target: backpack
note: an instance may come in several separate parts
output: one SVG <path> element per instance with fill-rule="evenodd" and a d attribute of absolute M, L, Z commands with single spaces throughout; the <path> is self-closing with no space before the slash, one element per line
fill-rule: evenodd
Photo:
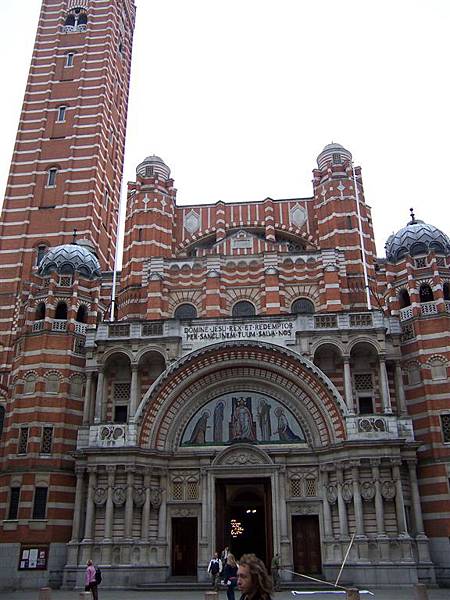
<path fill-rule="evenodd" d="M 218 560 L 213 560 L 211 566 L 211 572 L 214 576 L 215 575 L 219 572 L 219 564 Z"/>
<path fill-rule="evenodd" d="M 99 567 L 95 567 L 95 580 L 97 585 L 99 585 L 102 581 L 102 576 L 101 571 Z"/>

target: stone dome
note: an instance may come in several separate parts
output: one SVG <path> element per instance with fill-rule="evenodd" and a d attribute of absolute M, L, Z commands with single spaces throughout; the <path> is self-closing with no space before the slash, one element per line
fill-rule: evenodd
<path fill-rule="evenodd" d="M 385 245 L 387 261 L 396 262 L 406 255 L 415 256 L 421 254 L 426 254 L 432 250 L 440 254 L 450 255 L 450 240 L 448 236 L 436 227 L 415 218 L 412 213 L 411 219 L 406 226 L 390 236 Z"/>
<path fill-rule="evenodd" d="M 155 155 L 152 155 L 145 158 L 144 161 L 137 166 L 136 171 L 137 175 L 144 177 L 149 177 L 154 175 L 158 175 L 162 179 L 166 181 L 170 178 L 170 169 L 164 162 L 161 158 Z"/>
<path fill-rule="evenodd" d="M 319 169 L 323 169 L 327 164 L 340 164 L 352 160 L 352 154 L 340 144 L 332 142 L 332 143 L 326 145 L 322 151 L 317 158 L 317 162 Z"/>
<path fill-rule="evenodd" d="M 45 276 L 54 271 L 60 274 L 71 275 L 76 272 L 88 278 L 93 279 L 101 276 L 101 269 L 98 259 L 87 244 L 76 243 L 74 244 L 65 244 L 50 248 L 42 258 L 38 271 L 41 276 Z"/>

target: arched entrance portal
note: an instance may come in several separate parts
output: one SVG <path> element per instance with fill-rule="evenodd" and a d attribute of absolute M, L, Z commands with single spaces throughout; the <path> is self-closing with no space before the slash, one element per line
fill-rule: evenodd
<path fill-rule="evenodd" d="M 257 554 L 269 567 L 272 556 L 272 499 L 270 479 L 265 478 L 253 479 L 216 479 L 216 538 L 220 551 L 227 545 L 238 560 L 242 554 L 251 552 Z"/>

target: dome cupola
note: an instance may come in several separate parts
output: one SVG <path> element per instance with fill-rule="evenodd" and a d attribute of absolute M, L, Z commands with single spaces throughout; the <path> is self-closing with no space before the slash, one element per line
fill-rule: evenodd
<path fill-rule="evenodd" d="M 166 181 L 170 178 L 170 169 L 164 162 L 161 158 L 155 155 L 152 155 L 145 158 L 144 161 L 137 166 L 136 171 L 137 175 L 144 177 L 152 177 L 156 175 L 160 178 Z"/>
<path fill-rule="evenodd" d="M 80 239 L 79 243 L 65 244 L 50 248 L 43 257 L 40 263 L 38 270 L 39 275 L 46 276 L 53 272 L 57 272 L 58 274 L 71 275 L 77 272 L 87 278 L 93 279 L 101 276 L 101 270 L 99 261 L 92 249 L 92 245 Z"/>
<path fill-rule="evenodd" d="M 450 240 L 448 236 L 436 227 L 420 220 L 416 219 L 412 209 L 410 209 L 411 215 L 411 219 L 406 226 L 390 236 L 385 245 L 386 255 L 388 262 L 396 262 L 401 259 L 406 255 L 415 256 L 433 251 L 447 256 L 450 255 Z"/>
<path fill-rule="evenodd" d="M 337 143 L 332 142 L 324 147 L 324 148 L 317 158 L 317 162 L 318 166 L 321 170 L 325 168 L 327 164 L 338 165 L 352 160 L 352 154 L 341 145 Z"/>

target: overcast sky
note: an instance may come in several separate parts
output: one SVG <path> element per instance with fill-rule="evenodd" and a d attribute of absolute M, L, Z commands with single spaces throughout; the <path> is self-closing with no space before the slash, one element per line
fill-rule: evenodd
<path fill-rule="evenodd" d="M 363 170 L 366 202 L 372 206 L 378 254 L 383 257 L 386 237 L 406 224 L 410 207 L 414 207 L 416 216 L 450 233 L 450 194 L 446 177 L 449 167 L 449 61 L 450 0 L 217 0 L 136 0 L 138 10 L 134 44 L 124 181 L 135 179 L 135 167 L 147 154 L 158 154 L 171 167 L 180 204 L 250 201 L 272 198 L 312 196 L 311 173 L 323 145 L 335 140 L 347 147 Z M 0 1 L 3 94 L 0 98 L 3 121 L 0 154 L 0 189 L 4 192 L 36 29 L 41 0 Z"/>

